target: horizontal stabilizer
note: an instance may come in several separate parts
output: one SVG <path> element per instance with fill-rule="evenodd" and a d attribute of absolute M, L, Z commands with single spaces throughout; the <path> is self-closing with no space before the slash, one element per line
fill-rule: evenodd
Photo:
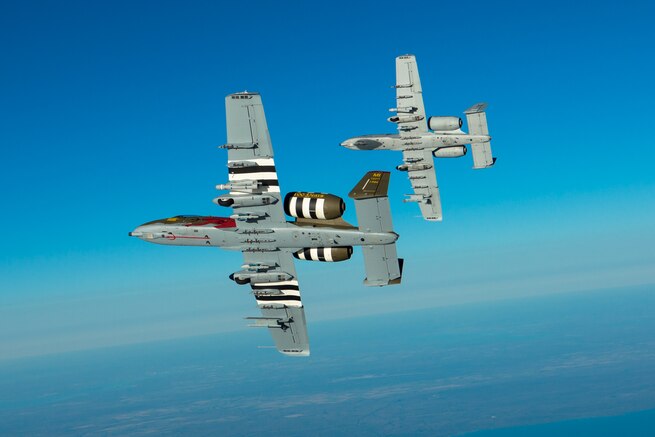
<path fill-rule="evenodd" d="M 486 103 L 478 103 L 465 111 L 469 132 L 470 135 L 489 136 L 486 114 L 485 112 L 487 105 Z M 495 159 L 492 154 L 490 141 L 476 142 L 471 143 L 471 147 L 474 164 L 473 169 L 479 169 L 491 167 L 495 163 Z"/>
<path fill-rule="evenodd" d="M 472 143 L 471 146 L 474 164 L 473 169 L 482 169 L 491 167 L 496 163 L 496 158 L 492 156 L 490 142 L 486 142 L 482 143 Z"/>
<path fill-rule="evenodd" d="M 374 171 L 367 173 L 351 191 L 348 195 L 355 200 L 356 214 L 360 231 L 376 233 L 394 233 L 393 228 L 389 200 L 387 196 L 390 172 Z M 401 264 L 397 256 L 395 243 L 394 244 L 362 246 L 367 277 L 363 283 L 368 286 L 382 286 L 400 283 L 401 271 Z"/>
<path fill-rule="evenodd" d="M 397 257 L 396 243 L 386 245 L 362 246 L 367 278 L 363 281 L 366 286 L 383 286 L 400 284 L 402 275 L 402 270 L 403 260 Z"/>

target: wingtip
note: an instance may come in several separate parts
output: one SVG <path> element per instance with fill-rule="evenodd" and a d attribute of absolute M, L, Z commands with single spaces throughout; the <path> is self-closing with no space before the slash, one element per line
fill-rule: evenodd
<path fill-rule="evenodd" d="M 309 349 L 305 349 L 303 350 L 295 350 L 293 351 L 289 350 L 285 350 L 279 351 L 283 354 L 289 356 L 301 357 L 305 357 L 310 356 L 310 351 Z"/>
<path fill-rule="evenodd" d="M 252 99 L 252 98 L 257 96 L 261 96 L 259 92 L 254 92 L 245 91 L 241 92 L 231 93 L 225 97 L 226 101 L 232 100 L 235 99 Z"/>

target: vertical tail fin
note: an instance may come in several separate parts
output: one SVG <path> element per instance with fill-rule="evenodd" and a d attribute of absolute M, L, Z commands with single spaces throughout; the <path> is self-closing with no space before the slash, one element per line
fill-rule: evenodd
<path fill-rule="evenodd" d="M 389 203 L 387 195 L 390 173 L 381 171 L 369 171 L 350 192 L 348 196 L 355 200 L 356 212 L 360 230 L 372 232 L 392 232 L 391 216 Z"/>
<path fill-rule="evenodd" d="M 390 172 L 374 171 L 367 173 L 348 195 L 355 200 L 356 213 L 359 229 L 364 232 L 387 233 L 393 233 L 393 229 L 389 202 L 387 194 Z M 369 286 L 379 286 L 399 284 L 402 276 L 402 260 L 398 259 L 395 242 L 390 244 L 362 246 L 367 276 L 364 283 Z"/>
<path fill-rule="evenodd" d="M 488 105 L 485 103 L 478 103 L 465 111 L 470 136 L 471 135 L 489 136 L 488 128 L 485 110 Z M 490 167 L 495 163 L 496 159 L 492 155 L 490 141 L 484 142 L 473 142 L 471 146 L 474 165 L 473 169 L 480 169 Z"/>

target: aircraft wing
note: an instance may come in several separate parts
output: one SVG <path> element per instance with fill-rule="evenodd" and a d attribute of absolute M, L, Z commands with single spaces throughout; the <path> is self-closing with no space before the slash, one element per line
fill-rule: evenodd
<path fill-rule="evenodd" d="M 272 336 L 278 351 L 284 354 L 294 356 L 308 356 L 310 352 L 304 309 L 301 300 L 292 254 L 286 251 L 264 252 L 243 252 L 245 264 L 259 265 L 263 264 L 275 266 L 270 272 L 278 271 L 291 275 L 291 279 L 280 281 L 250 284 L 258 306 L 263 316 L 247 318 L 254 322 L 248 326 L 268 328 Z"/>
<path fill-rule="evenodd" d="M 261 214 L 271 221 L 283 224 L 286 220 L 281 202 L 279 185 L 274 160 L 274 156 L 261 98 L 258 93 L 237 93 L 226 96 L 227 144 L 220 146 L 228 150 L 228 162 L 230 194 L 236 196 L 244 194 L 251 195 L 263 194 L 272 198 L 270 204 L 251 208 L 246 212 L 243 207 L 234 213 L 240 214 L 248 212 Z M 261 226 L 262 220 L 249 222 L 245 221 L 239 223 L 239 227 L 254 227 Z"/>
<path fill-rule="evenodd" d="M 401 137 L 410 137 L 417 133 L 424 133 L 428 131 L 426 116 L 423 100 L 421 84 L 416 59 L 414 55 L 404 55 L 396 58 L 396 105 L 398 129 Z M 413 121 L 401 121 L 409 119 Z M 394 117 L 389 120 L 393 121 Z"/>
<path fill-rule="evenodd" d="M 243 235 L 243 253 L 245 264 L 241 273 L 265 272 L 280 275 L 288 279 L 269 282 L 250 280 L 250 286 L 263 316 L 250 318 L 252 326 L 268 328 L 279 351 L 288 355 L 304 356 L 309 355 L 309 349 L 304 310 L 301 300 L 292 253 L 274 248 L 263 249 L 254 245 L 252 240 L 272 240 L 267 230 L 273 226 L 286 223 L 274 160 L 274 156 L 261 98 L 258 93 L 237 93 L 226 96 L 227 145 L 221 146 L 228 150 L 229 181 L 226 188 L 230 190 L 229 195 L 238 200 L 240 196 L 249 197 L 264 196 L 268 199 L 266 204 L 253 206 L 233 206 L 234 217 L 237 222 L 238 231 Z"/>
<path fill-rule="evenodd" d="M 407 149 L 403 151 L 403 159 L 410 169 L 407 173 L 414 192 L 405 201 L 417 202 L 419 206 L 424 219 L 430 221 L 442 221 L 442 213 L 439 189 L 436 178 L 436 173 L 434 167 L 434 162 L 431 150 L 426 149 L 418 150 Z"/>

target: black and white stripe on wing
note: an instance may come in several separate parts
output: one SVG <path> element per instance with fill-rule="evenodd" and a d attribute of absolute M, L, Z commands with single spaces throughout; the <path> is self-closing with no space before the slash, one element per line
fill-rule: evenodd
<path fill-rule="evenodd" d="M 257 159 L 248 159 L 241 162 L 245 165 L 239 166 L 239 161 L 231 161 L 228 163 L 229 181 L 232 182 L 251 180 L 257 181 L 261 187 L 264 187 L 266 192 L 279 192 L 279 183 L 273 158 L 259 158 Z"/>
<path fill-rule="evenodd" d="M 276 169 L 274 165 L 252 165 L 254 166 L 231 168 L 229 168 L 229 174 L 245 174 L 265 172 L 271 173 L 270 172 L 276 173 Z"/>
<path fill-rule="evenodd" d="M 280 282 L 270 283 L 250 284 L 253 291 L 266 290 L 278 290 L 279 292 L 292 291 L 299 291 L 299 287 L 297 281 L 284 281 Z"/>
<path fill-rule="evenodd" d="M 298 307 L 302 306 L 297 280 L 282 281 L 268 283 L 250 284 L 258 304 L 261 305 L 276 303 L 282 304 L 288 306 L 294 306 Z"/>

